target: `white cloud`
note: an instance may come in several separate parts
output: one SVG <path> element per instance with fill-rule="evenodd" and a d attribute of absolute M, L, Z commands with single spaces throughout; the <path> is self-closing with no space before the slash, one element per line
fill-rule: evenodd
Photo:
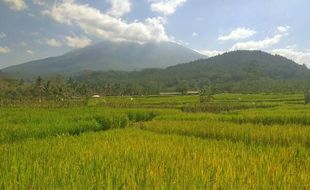
<path fill-rule="evenodd" d="M 85 37 L 80 37 L 82 38 L 76 37 L 67 36 L 65 39 L 66 40 L 66 44 L 70 47 L 77 48 L 82 48 L 87 46 L 91 44 L 91 40 Z"/>
<path fill-rule="evenodd" d="M 265 49 L 273 45 L 278 43 L 281 39 L 283 36 L 284 35 L 277 34 L 271 38 L 267 38 L 263 40 L 255 41 L 241 42 L 234 44 L 231 50 L 258 50 Z"/>
<path fill-rule="evenodd" d="M 174 38 L 172 42 L 176 43 L 182 46 L 188 46 L 191 45 L 187 42 L 182 40 L 176 40 Z"/>
<path fill-rule="evenodd" d="M 262 50 L 266 49 L 275 44 L 279 43 L 282 38 L 287 35 L 290 28 L 289 26 L 280 26 L 276 28 L 274 36 L 270 37 L 266 37 L 265 39 L 256 41 L 239 42 L 235 44 L 228 50 L 226 51 L 243 50 Z M 310 65 L 309 56 L 310 52 L 300 52 L 293 50 L 297 47 L 295 46 L 288 46 L 284 49 L 275 49 L 271 51 L 271 53 L 276 54 L 282 55 L 286 57 L 288 57 L 302 64 L 308 62 L 310 67 Z M 215 56 L 224 53 L 224 51 L 212 50 L 199 50 L 200 53 L 208 56 L 209 57 Z M 235 35 L 231 35 L 233 32 L 229 35 L 233 38 L 232 36 L 236 36 Z"/>
<path fill-rule="evenodd" d="M 308 51 L 305 52 L 301 51 L 297 51 L 295 48 L 289 47 L 281 49 L 275 49 L 270 52 L 273 54 L 275 54 L 283 56 L 288 58 L 296 62 L 296 63 L 303 64 L 308 65 L 306 66 L 310 67 L 310 52 Z"/>
<path fill-rule="evenodd" d="M 287 31 L 291 28 L 288 26 L 279 26 L 278 25 L 277 30 L 279 33 L 284 33 L 289 32 Z"/>
<path fill-rule="evenodd" d="M 209 57 L 212 57 L 223 54 L 224 52 L 225 51 L 211 50 L 197 50 L 197 52 L 198 52 Z"/>
<path fill-rule="evenodd" d="M 174 13 L 178 7 L 183 5 L 187 0 L 149 0 L 150 3 L 151 1 L 151 9 L 152 11 L 161 13 L 165 15 L 170 15 Z"/>
<path fill-rule="evenodd" d="M 25 51 L 29 54 L 34 54 L 34 51 L 30 50 Z"/>
<path fill-rule="evenodd" d="M 0 45 L 0 53 L 6 54 L 7 53 L 11 52 L 11 49 L 7 47 L 1 47 Z"/>
<path fill-rule="evenodd" d="M 0 39 L 2 39 L 6 37 L 6 34 L 2 32 L 0 32 Z"/>
<path fill-rule="evenodd" d="M 46 39 L 46 44 L 48 44 L 50 46 L 54 47 L 58 47 L 62 46 L 62 43 L 57 40 L 53 38 L 49 39 Z"/>
<path fill-rule="evenodd" d="M 164 25 L 165 21 L 162 17 L 153 18 L 149 18 L 142 22 L 136 22 L 129 23 L 121 19 L 101 12 L 97 9 L 93 8 L 88 5 L 83 5 L 77 4 L 72 0 L 65 0 L 60 3 L 55 5 L 51 9 L 44 12 L 56 21 L 63 24 L 72 25 L 77 25 L 86 33 L 103 39 L 115 41 L 130 41 L 142 43 L 148 41 L 166 41 L 169 39 L 165 32 Z"/>
<path fill-rule="evenodd" d="M 3 2 L 7 4 L 9 7 L 9 8 L 14 10 L 19 11 L 23 10 L 27 8 L 27 6 L 24 0 L 3 0 Z"/>
<path fill-rule="evenodd" d="M 268 37 L 262 40 L 256 41 L 239 42 L 232 46 L 231 50 L 260 50 L 265 49 L 280 42 L 280 41 L 284 36 L 288 35 L 288 31 L 289 27 L 278 27 L 276 33 L 273 37 Z"/>
<path fill-rule="evenodd" d="M 129 1 L 127 0 L 108 0 L 108 1 L 111 5 L 111 7 L 108 12 L 108 14 L 116 17 L 121 17 L 127 13 L 130 12 L 131 9 L 131 5 Z"/>
<path fill-rule="evenodd" d="M 254 35 L 255 33 L 256 35 L 256 31 L 248 28 L 244 28 L 244 27 L 242 28 L 238 28 L 234 30 L 229 34 L 228 35 L 220 36 L 219 35 L 218 40 L 224 41 L 229 40 L 234 40 L 245 39 L 250 37 Z"/>
<path fill-rule="evenodd" d="M 194 32 L 192 33 L 192 37 L 194 37 L 198 36 L 198 33 Z"/>

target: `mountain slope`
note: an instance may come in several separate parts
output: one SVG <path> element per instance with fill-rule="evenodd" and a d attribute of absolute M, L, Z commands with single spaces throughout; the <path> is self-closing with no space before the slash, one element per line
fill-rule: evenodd
<path fill-rule="evenodd" d="M 151 86 L 149 85 L 161 86 L 163 89 L 174 90 L 178 88 L 178 86 L 186 84 L 191 89 L 200 89 L 211 83 L 215 86 L 223 91 L 236 91 L 244 89 L 252 89 L 248 91 L 272 91 L 274 87 L 289 88 L 295 88 L 302 89 L 304 84 L 310 79 L 310 73 L 308 68 L 281 56 L 273 55 L 260 51 L 234 51 L 207 59 L 203 59 L 184 64 L 180 64 L 163 69 L 148 69 L 137 72 L 97 72 L 80 74 L 77 79 L 81 81 L 86 81 L 90 84 L 100 85 L 110 82 L 127 83 L 137 83 L 143 86 Z"/>
<path fill-rule="evenodd" d="M 306 66 L 299 65 L 293 61 L 281 56 L 268 54 L 268 53 L 260 51 L 234 51 L 230 52 L 217 56 L 207 59 L 194 61 L 189 63 L 175 65 L 167 68 L 164 72 L 171 73 L 177 73 L 178 77 L 185 76 L 190 77 L 188 78 L 203 76 L 218 79 L 220 78 L 225 79 L 239 80 L 253 78 L 261 78 L 265 77 L 275 79 L 295 79 L 302 78 L 309 75 L 309 71 Z"/>
<path fill-rule="evenodd" d="M 102 71 L 114 70 L 127 71 L 139 70 L 146 68 L 162 68 L 199 59 L 206 57 L 192 50 L 171 42 L 151 43 L 140 44 L 127 42 L 111 42 L 105 41 L 100 43 L 70 52 L 61 56 L 28 62 L 23 64 L 10 67 L 3 69 L 3 72 L 8 73 L 14 73 L 39 75 L 54 74 L 71 74 L 85 70 Z"/>

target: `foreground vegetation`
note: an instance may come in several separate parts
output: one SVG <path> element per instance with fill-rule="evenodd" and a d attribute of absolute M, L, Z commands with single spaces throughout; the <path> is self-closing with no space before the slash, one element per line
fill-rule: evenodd
<path fill-rule="evenodd" d="M 289 95 L 275 94 L 255 94 L 251 95 L 233 94 L 221 94 L 213 97 L 212 102 L 200 103 L 198 96 L 144 97 L 109 97 L 93 99 L 82 105 L 70 106 L 53 105 L 53 102 L 41 102 L 30 105 L 20 104 L 12 104 L 0 108 L 0 189 L 310 189 L 310 105 L 304 105 L 304 98 L 302 94 Z"/>

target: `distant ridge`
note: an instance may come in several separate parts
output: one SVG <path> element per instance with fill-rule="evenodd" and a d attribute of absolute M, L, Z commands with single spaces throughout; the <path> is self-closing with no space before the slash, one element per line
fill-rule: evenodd
<path fill-rule="evenodd" d="M 210 84 L 223 91 L 232 92 L 242 92 L 245 88 L 249 92 L 272 91 L 276 88 L 280 88 L 287 91 L 288 88 L 295 89 L 301 89 L 309 83 L 310 79 L 310 71 L 305 65 L 299 65 L 293 61 L 281 56 L 273 55 L 260 51 L 234 51 L 206 59 L 202 59 L 188 63 L 180 64 L 163 69 L 147 69 L 137 72 L 93 72 L 81 73 L 75 77 L 80 81 L 86 81 L 91 84 L 100 85 L 108 82 L 128 84 L 134 84 L 135 83 L 147 86 L 154 85 L 160 86 L 162 89 L 175 90 L 182 86 L 186 86 L 193 90 L 198 90 Z"/>
<path fill-rule="evenodd" d="M 37 60 L 14 66 L 8 67 L 2 70 L 4 73 L 22 75 L 42 75 L 61 74 L 66 75 L 80 72 L 84 70 L 103 71 L 115 70 L 120 71 L 129 71 L 140 70 L 146 68 L 163 68 L 178 64 L 196 60 L 207 57 L 192 50 L 172 42 L 147 43 L 142 44 L 127 42 L 115 42 L 103 41 L 103 42 L 80 49 L 72 51 L 61 56 L 47 58 L 45 59 Z"/>
<path fill-rule="evenodd" d="M 309 75 L 309 70 L 306 66 L 297 64 L 297 63 L 282 56 L 276 55 L 272 55 L 268 53 L 261 51 L 238 50 L 229 52 L 207 59 L 203 59 L 183 64 L 179 64 L 174 66 L 168 67 L 164 72 L 171 73 L 175 73 L 179 76 L 187 76 L 191 78 L 199 78 L 199 76 L 203 76 L 216 79 L 240 80 L 248 78 L 261 78 L 265 77 L 275 79 L 294 79 L 303 78 Z"/>

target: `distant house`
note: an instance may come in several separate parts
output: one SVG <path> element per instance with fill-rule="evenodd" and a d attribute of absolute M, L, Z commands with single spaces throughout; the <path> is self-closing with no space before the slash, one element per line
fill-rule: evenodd
<path fill-rule="evenodd" d="M 181 93 L 179 92 L 160 92 L 160 95 L 163 96 L 168 96 L 181 95 Z"/>
<path fill-rule="evenodd" d="M 187 94 L 190 95 L 199 95 L 199 91 L 188 91 Z"/>
<path fill-rule="evenodd" d="M 92 98 L 100 98 L 100 95 L 93 95 Z"/>

